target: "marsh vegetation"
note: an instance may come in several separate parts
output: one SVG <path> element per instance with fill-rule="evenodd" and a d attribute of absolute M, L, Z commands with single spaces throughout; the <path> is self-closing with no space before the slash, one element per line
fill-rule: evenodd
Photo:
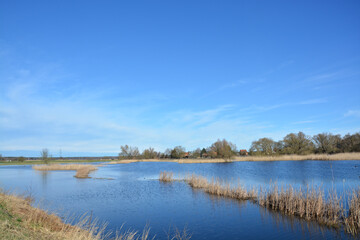
<path fill-rule="evenodd" d="M 191 188 L 200 189 L 209 194 L 229 198 L 240 200 L 250 200 L 258 205 L 284 214 L 298 217 L 310 221 L 315 221 L 321 224 L 336 228 L 343 227 L 345 231 L 353 235 L 360 234 L 360 188 L 353 190 L 346 198 L 349 202 L 347 209 L 344 203 L 344 199 L 337 194 L 335 190 L 328 193 L 326 198 L 324 190 L 319 187 L 317 188 L 308 185 L 304 188 L 296 188 L 291 185 L 284 186 L 280 186 L 276 183 L 272 183 L 268 186 L 264 186 L 259 189 L 254 189 L 248 190 L 239 183 L 231 183 L 217 178 L 210 181 L 205 177 L 198 175 L 192 174 L 183 179 Z M 174 181 L 172 177 L 173 173 L 161 172 L 158 180 L 168 182 Z"/>

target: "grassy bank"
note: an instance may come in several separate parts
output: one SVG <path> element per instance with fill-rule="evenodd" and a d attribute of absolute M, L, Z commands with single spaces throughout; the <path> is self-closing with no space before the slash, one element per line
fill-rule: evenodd
<path fill-rule="evenodd" d="M 121 230 L 117 231 L 114 237 L 111 231 L 106 231 L 106 224 L 101 224 L 96 220 L 89 216 L 85 216 L 78 224 L 74 225 L 66 224 L 57 216 L 35 207 L 31 206 L 32 199 L 7 193 L 0 189 L 0 239 L 13 240 L 140 240 L 155 239 L 155 237 L 150 237 L 150 227 L 146 226 L 142 232 L 131 230 Z M 174 231 L 167 233 L 167 238 L 173 240 L 189 240 L 191 236 L 185 227 L 182 231 L 174 227 Z"/>
<path fill-rule="evenodd" d="M 86 219 L 77 226 L 66 224 L 57 216 L 31 206 L 31 199 L 17 196 L 0 191 L 0 239 L 28 239 L 32 240 L 43 239 L 75 239 L 75 240 L 79 239 L 87 240 L 100 239 L 104 235 L 103 228 L 99 228 L 94 225 L 90 226 L 87 229 L 81 228 L 85 226 Z"/>
<path fill-rule="evenodd" d="M 200 189 L 209 194 L 229 198 L 241 200 L 250 200 L 256 203 L 260 206 L 288 215 L 295 216 L 307 220 L 314 221 L 327 226 L 338 228 L 342 227 L 346 232 L 355 236 L 360 234 L 360 188 L 355 190 L 348 196 L 349 202 L 347 210 L 343 204 L 341 197 L 334 192 L 329 193 L 328 197 L 325 198 L 324 190 L 307 186 L 305 189 L 296 189 L 289 185 L 284 188 L 274 184 L 265 187 L 266 191 L 259 189 L 254 189 L 250 191 L 244 188 L 239 184 L 236 185 L 216 179 L 209 181 L 205 177 L 192 174 L 183 179 L 193 188 Z M 161 172 L 159 178 L 160 181 L 170 182 L 173 181 L 173 173 Z"/>
<path fill-rule="evenodd" d="M 64 165 L 56 164 L 50 164 L 48 165 L 36 165 L 32 167 L 34 170 L 43 171 L 65 170 L 76 170 L 76 175 L 75 173 L 74 177 L 79 178 L 89 178 L 89 176 L 88 176 L 90 172 L 97 170 L 97 167 L 93 166 L 95 165 L 81 164 L 68 164 Z"/>

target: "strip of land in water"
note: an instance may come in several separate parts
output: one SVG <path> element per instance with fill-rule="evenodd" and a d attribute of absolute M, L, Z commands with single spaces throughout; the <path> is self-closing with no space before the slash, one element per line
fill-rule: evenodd
<path fill-rule="evenodd" d="M 36 165 L 32 167 L 35 170 L 41 171 L 68 170 L 74 170 L 76 171 L 76 175 L 75 173 L 74 177 L 79 178 L 90 178 L 89 176 L 90 172 L 94 171 L 98 169 L 96 166 L 87 164 L 66 164 L 62 165 L 58 164 L 48 164 L 44 165 Z"/>

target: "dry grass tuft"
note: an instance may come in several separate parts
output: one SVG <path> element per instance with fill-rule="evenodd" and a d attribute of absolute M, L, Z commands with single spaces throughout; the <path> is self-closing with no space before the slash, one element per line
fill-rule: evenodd
<path fill-rule="evenodd" d="M 145 240 L 149 239 L 150 228 L 146 226 L 141 234 L 136 231 L 128 230 L 121 233 L 121 231 L 116 233 L 116 237 L 111 238 L 111 232 L 105 232 L 106 228 L 106 224 L 100 224 L 96 219 L 92 219 L 92 216 L 83 216 L 78 224 L 74 225 L 66 224 L 57 216 L 53 214 L 50 214 L 45 211 L 31 206 L 31 202 L 22 197 L 3 192 L 0 188 L 0 239 L 4 239 L 53 240 L 112 240 Z"/>
<path fill-rule="evenodd" d="M 341 220 L 344 213 L 344 209 L 341 203 L 341 199 L 337 196 L 336 192 L 329 193 L 329 197 L 327 199 L 324 197 L 324 193 L 322 189 L 307 186 L 305 189 L 294 189 L 290 184 L 285 190 L 283 187 L 279 188 L 278 184 L 272 184 L 268 191 L 260 191 L 258 202 L 261 206 L 290 215 L 296 216 L 308 220 L 314 220 L 318 222 L 329 226 L 338 227 L 340 226 Z"/>
<path fill-rule="evenodd" d="M 166 182 L 170 182 L 174 181 L 173 176 L 173 172 L 169 172 L 163 171 L 164 172 L 160 172 L 159 179 L 159 181 Z"/>
<path fill-rule="evenodd" d="M 80 178 L 89 178 L 89 176 L 88 176 L 90 172 L 97 170 L 97 167 L 93 166 L 95 165 L 81 164 L 69 164 L 63 165 L 57 164 L 54 164 L 50 165 L 39 165 L 33 166 L 33 169 L 40 171 L 45 171 L 64 170 L 75 170 L 77 171 L 75 176 L 73 177 Z"/>
<path fill-rule="evenodd" d="M 208 181 L 205 177 L 199 176 L 192 174 L 186 178 L 187 183 L 192 187 L 201 189 L 210 194 L 220 196 L 232 198 L 240 200 L 247 200 L 252 199 L 252 200 L 256 199 L 256 193 L 253 189 L 253 191 L 248 191 L 239 184 L 235 185 L 237 186 L 232 186 L 230 183 L 222 181 L 219 179 L 212 179 L 212 181 Z"/>
<path fill-rule="evenodd" d="M 358 189 L 353 191 L 351 195 L 351 197 L 349 201 L 349 209 L 347 217 L 345 217 L 344 222 L 345 226 L 345 230 L 353 235 L 356 235 L 360 233 L 360 188 Z"/>

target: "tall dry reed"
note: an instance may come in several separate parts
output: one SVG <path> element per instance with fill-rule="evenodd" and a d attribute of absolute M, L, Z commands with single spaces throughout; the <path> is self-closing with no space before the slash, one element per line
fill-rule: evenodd
<path fill-rule="evenodd" d="M 360 188 L 355 190 L 351 193 L 351 198 L 349 198 L 349 208 L 348 213 L 344 220 L 345 228 L 346 231 L 354 235 L 356 235 L 360 233 Z"/>
<path fill-rule="evenodd" d="M 159 179 L 159 181 L 166 182 L 170 182 L 174 180 L 173 177 L 173 172 L 169 172 L 163 171 L 164 172 L 160 172 Z"/>
<path fill-rule="evenodd" d="M 280 187 L 275 183 L 269 185 L 264 191 L 261 187 L 259 191 L 253 189 L 249 191 L 241 186 L 240 184 L 234 185 L 219 179 L 213 179 L 210 181 L 206 178 L 202 176 L 191 174 L 184 179 L 193 188 L 200 189 L 209 194 L 214 195 L 241 200 L 251 200 L 261 206 L 280 212 L 284 214 L 298 217 L 307 220 L 315 221 L 319 223 L 337 228 L 343 226 L 346 232 L 356 235 L 360 233 L 360 189 L 354 190 L 349 198 L 349 209 L 346 209 L 343 204 L 343 199 L 334 191 L 329 192 L 325 198 L 324 189 L 312 187 L 299 188 L 297 189 L 290 185 Z M 163 177 L 167 175 L 167 172 L 162 172 Z"/>
<path fill-rule="evenodd" d="M 340 225 L 344 210 L 341 199 L 337 196 L 336 192 L 330 192 L 327 200 L 324 196 L 324 191 L 321 189 L 307 186 L 305 189 L 295 189 L 290 185 L 284 189 L 283 187 L 279 188 L 278 184 L 272 184 L 267 191 L 260 190 L 258 201 L 259 205 L 289 215 L 297 216 L 309 220 L 313 220 L 327 225 L 336 227 Z"/>
<path fill-rule="evenodd" d="M 256 193 L 254 190 L 250 191 L 248 191 L 239 184 L 238 184 L 234 186 L 232 185 L 228 182 L 222 181 L 219 179 L 213 179 L 209 182 L 205 177 L 199 176 L 192 174 L 186 178 L 187 183 L 192 187 L 195 188 L 199 188 L 203 190 L 207 193 L 214 195 L 226 197 L 233 198 L 241 200 L 256 199 Z"/>

